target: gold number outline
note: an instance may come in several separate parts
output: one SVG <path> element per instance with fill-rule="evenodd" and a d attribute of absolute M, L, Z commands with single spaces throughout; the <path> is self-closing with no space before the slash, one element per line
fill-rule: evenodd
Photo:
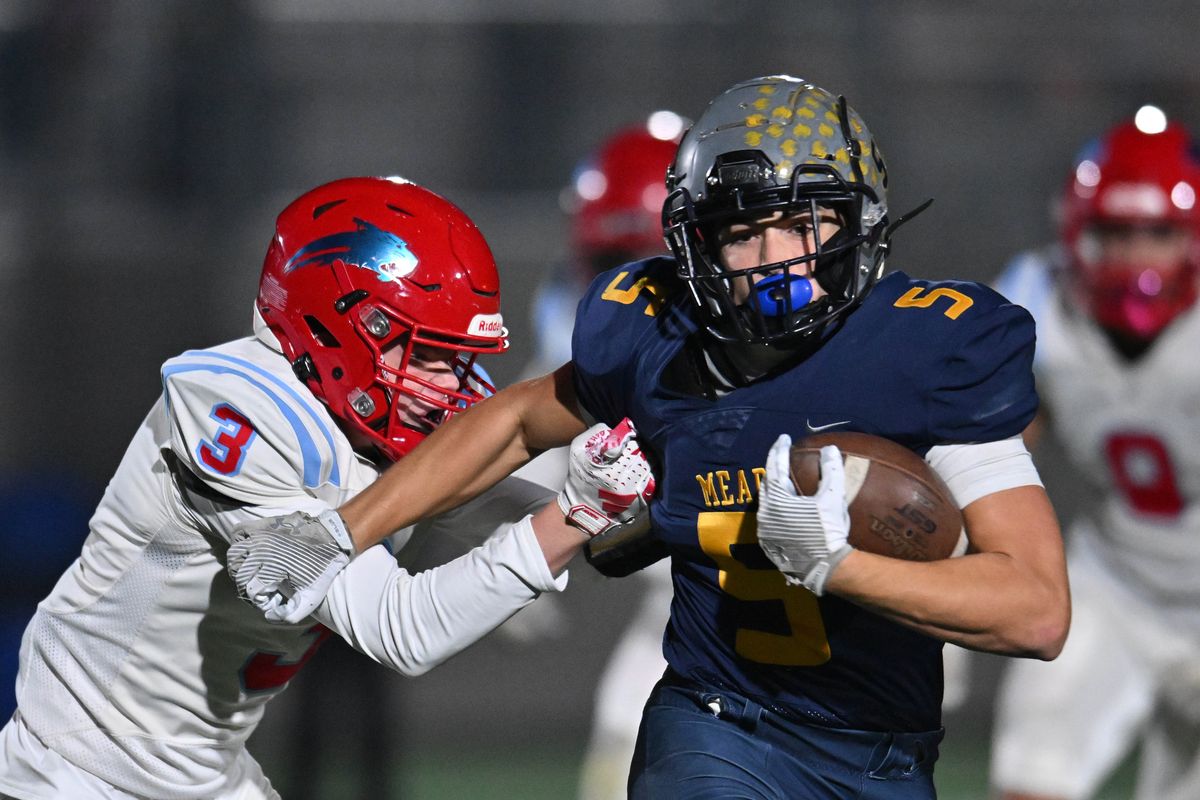
<path fill-rule="evenodd" d="M 627 289 L 622 289 L 618 286 L 629 276 L 629 271 L 621 271 L 608 285 L 601 296 L 602 300 L 617 302 L 626 305 L 632 304 L 642 295 L 643 289 L 647 296 L 647 304 L 643 314 L 654 317 L 661 305 L 660 288 L 647 277 L 643 276 L 637 280 Z"/>
<path fill-rule="evenodd" d="M 701 512 L 696 519 L 700 548 L 718 565 L 718 583 L 721 590 L 737 601 L 754 601 L 775 600 L 779 602 L 790 630 L 788 635 L 741 627 L 736 632 L 735 649 L 739 655 L 754 662 L 783 666 L 815 666 L 829 661 L 831 653 L 817 599 L 814 595 L 800 587 L 788 585 L 782 573 L 774 568 L 754 569 L 733 556 L 733 545 L 757 545 L 755 515 L 751 512 Z"/>
<path fill-rule="evenodd" d="M 921 287 L 913 287 L 893 303 L 896 308 L 928 308 L 941 298 L 946 298 L 952 301 L 951 306 L 943 312 L 945 316 L 953 320 L 957 318 L 974 304 L 974 299 L 959 291 L 945 287 L 939 287 L 927 291 Z"/>

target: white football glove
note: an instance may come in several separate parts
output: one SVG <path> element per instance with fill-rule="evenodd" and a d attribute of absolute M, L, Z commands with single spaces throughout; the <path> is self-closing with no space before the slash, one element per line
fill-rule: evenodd
<path fill-rule="evenodd" d="M 761 548 L 792 585 L 800 584 L 817 596 L 822 595 L 827 578 L 853 548 L 847 543 L 850 526 L 843 460 L 837 446 L 822 446 L 820 453 L 821 478 L 815 496 L 798 495 L 790 476 L 791 437 L 783 433 L 771 447 L 767 459 L 765 481 L 760 495 L 757 516 L 757 537 Z"/>
<path fill-rule="evenodd" d="M 570 522 L 591 536 L 596 536 L 618 525 L 629 523 L 647 512 L 649 498 L 653 495 L 655 483 L 650 467 L 635 438 L 636 432 L 631 421 L 626 417 L 613 429 L 603 424 L 596 424 L 575 438 L 570 447 L 566 483 L 558 498 L 559 507 Z"/>
<path fill-rule="evenodd" d="M 350 561 L 354 553 L 354 545 L 343 521 L 336 511 L 330 509 L 313 516 L 299 512 L 243 524 L 234 531 L 234 542 L 228 550 L 227 570 L 235 582 L 240 596 L 261 610 L 269 622 L 283 624 L 299 623 L 311 614 L 323 600 L 334 578 Z"/>

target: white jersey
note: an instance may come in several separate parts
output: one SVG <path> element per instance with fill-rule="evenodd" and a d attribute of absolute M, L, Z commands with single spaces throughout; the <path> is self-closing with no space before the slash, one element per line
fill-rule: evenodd
<path fill-rule="evenodd" d="M 1038 345 L 1035 366 L 1039 391 L 1062 443 L 1076 467 L 1104 491 L 1105 500 L 1091 512 L 1094 525 L 1078 529 L 1081 537 L 1094 529 L 1095 548 L 1109 567 L 1163 605 L 1193 611 L 1179 616 L 1194 629 L 1200 624 L 1194 609 L 1200 607 L 1200 455 L 1200 364 L 1195 351 L 1200 338 L 1200 306 L 1175 320 L 1140 359 L 1126 361 L 1111 345 L 1100 329 L 1064 299 L 1056 250 L 1017 257 L 996 285 L 1007 298 L 1026 307 L 1036 319 Z"/>
<path fill-rule="evenodd" d="M 170 359 L 162 368 L 163 394 L 136 433 L 93 518 L 81 555 L 40 605 L 22 640 L 17 693 L 20 719 L 37 739 L 72 765 L 123 791 L 153 798 L 208 798 L 230 794 L 230 783 L 246 772 L 244 746 L 268 700 L 280 691 L 331 630 L 376 660 L 409 674 L 418 674 L 472 643 L 542 592 L 562 589 L 566 578 L 553 579 L 527 521 L 446 566 L 414 576 L 400 569 L 384 546 L 369 548 L 342 573 L 313 619 L 293 626 L 268 624 L 257 609 L 239 600 L 224 565 L 232 528 L 246 520 L 298 510 L 314 513 L 343 503 L 378 477 L 374 466 L 356 454 L 325 408 L 293 375 L 286 360 L 258 339 L 248 338 Z M 480 518 L 513 522 L 544 504 L 551 494 L 539 486 L 511 479 L 503 488 L 424 526 L 428 529 L 495 528 Z M 35 796 L 0 764 L 0 794 Z"/>

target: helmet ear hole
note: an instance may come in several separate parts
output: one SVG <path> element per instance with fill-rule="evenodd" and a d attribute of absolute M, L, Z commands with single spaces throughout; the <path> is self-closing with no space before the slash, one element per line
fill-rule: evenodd
<path fill-rule="evenodd" d="M 341 344 L 334 334 L 317 319 L 313 316 L 306 314 L 303 318 L 311 333 L 314 339 L 318 341 L 322 346 L 332 348 L 340 348 Z"/>

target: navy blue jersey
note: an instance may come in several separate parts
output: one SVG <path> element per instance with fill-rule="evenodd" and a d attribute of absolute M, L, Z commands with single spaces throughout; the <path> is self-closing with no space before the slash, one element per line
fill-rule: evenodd
<path fill-rule="evenodd" d="M 698 311 L 669 258 L 658 257 L 622 267 L 597 277 L 579 306 L 573 344 L 577 393 L 584 410 L 609 425 L 630 416 L 656 469 L 659 489 L 650 506 L 654 530 L 672 552 L 674 599 L 663 649 L 674 671 L 701 682 L 730 688 L 791 716 L 824 725 L 867 730 L 924 731 L 940 726 L 942 643 L 833 596 L 816 597 L 803 588 L 789 586 L 756 544 L 754 514 L 768 448 L 781 432 L 801 439 L 812 428 L 867 432 L 897 441 L 922 454 L 935 444 L 995 441 L 1020 433 L 1038 408 L 1031 369 L 1035 330 L 1029 314 L 979 283 L 918 281 L 898 272 L 887 275 L 815 352 L 794 367 L 719 396 L 690 390 L 677 376 L 699 336 Z"/>

